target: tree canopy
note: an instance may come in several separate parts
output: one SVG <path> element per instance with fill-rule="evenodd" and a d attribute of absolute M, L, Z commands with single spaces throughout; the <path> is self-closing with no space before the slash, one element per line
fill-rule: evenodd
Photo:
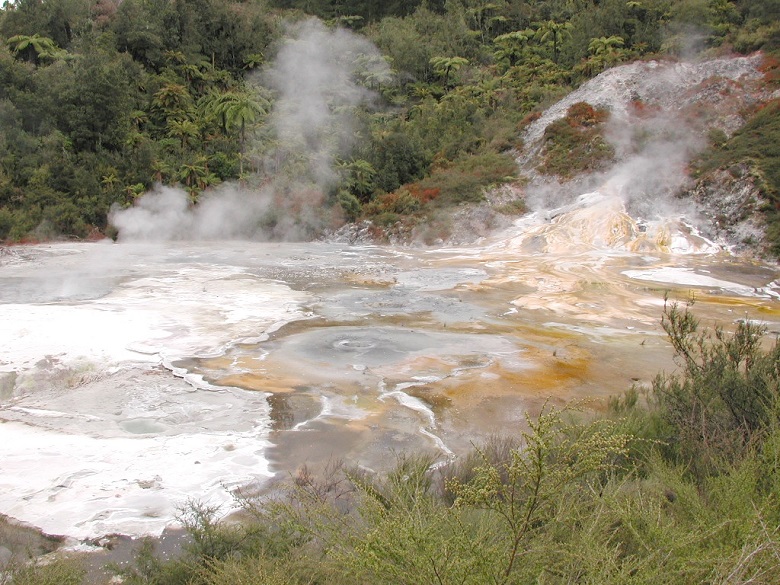
<path fill-rule="evenodd" d="M 338 160 L 353 161 L 352 171 L 333 167 L 329 183 L 305 187 L 319 192 L 315 200 L 353 220 L 362 217 L 423 221 L 433 207 L 464 200 L 478 200 L 483 187 L 511 178 L 502 172 L 518 143 L 519 127 L 534 110 L 607 67 L 635 58 L 682 54 L 695 44 L 698 50 L 777 50 L 780 33 L 776 3 L 747 0 L 555 0 L 512 2 L 505 0 L 399 0 L 391 2 L 338 0 L 21 0 L 3 5 L 0 16 L 0 240 L 20 240 L 60 236 L 83 237 L 106 235 L 109 207 L 131 205 L 137 195 L 158 183 L 184 186 L 196 201 L 201 191 L 227 180 L 262 185 L 274 171 L 300 176 L 294 164 L 280 165 L 281 145 L 269 119 L 279 97 L 259 72 L 274 60 L 290 23 L 316 15 L 332 28 L 347 27 L 376 45 L 379 53 L 350 55 L 354 80 L 375 97 L 354 110 L 349 144 L 339 144 Z M 469 176 L 469 158 L 494 161 L 495 171 Z M 399 208 L 397 202 L 411 197 L 417 203 Z"/>

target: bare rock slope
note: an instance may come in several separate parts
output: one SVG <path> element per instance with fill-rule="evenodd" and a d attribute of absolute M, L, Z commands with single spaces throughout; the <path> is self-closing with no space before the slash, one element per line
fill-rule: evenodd
<path fill-rule="evenodd" d="M 612 68 L 589 81 L 549 108 L 525 129 L 524 147 L 517 157 L 519 167 L 527 179 L 524 195 L 533 209 L 542 209 L 569 204 L 576 196 L 591 190 L 605 191 L 623 198 L 627 211 L 635 217 L 649 218 L 672 213 L 684 214 L 709 236 L 737 249 L 755 248 L 764 236 L 761 193 L 749 168 L 727 173 L 722 168 L 693 179 L 689 163 L 707 147 L 713 136 L 728 138 L 738 131 L 760 106 L 780 96 L 765 83 L 761 69 L 763 54 L 729 57 L 691 63 L 664 61 L 636 62 Z M 572 106 L 583 102 L 610 113 L 603 130 L 604 138 L 614 149 L 614 163 L 605 171 L 565 179 L 544 173 L 542 166 L 546 145 L 545 129 L 565 116 Z"/>

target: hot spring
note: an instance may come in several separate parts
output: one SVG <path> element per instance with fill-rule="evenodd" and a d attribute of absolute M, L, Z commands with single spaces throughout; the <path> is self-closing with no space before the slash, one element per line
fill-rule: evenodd
<path fill-rule="evenodd" d="M 773 267 L 731 256 L 679 221 L 640 226 L 607 196 L 593 196 L 553 214 L 525 217 L 508 231 L 470 247 L 429 248 L 361 246 L 333 243 L 182 242 L 161 244 L 63 243 L 7 248 L 0 257 L 0 405 L 0 512 L 56 534 L 85 537 L 117 532 L 131 535 L 160 534 L 188 498 L 232 508 L 232 491 L 250 485 L 262 489 L 272 476 L 339 457 L 377 472 L 393 464 L 394 454 L 424 450 L 447 461 L 491 434 L 515 432 L 546 403 L 582 402 L 585 408 L 600 408 L 606 397 L 649 382 L 660 370 L 673 371 L 675 364 L 659 322 L 665 300 L 696 300 L 695 310 L 704 325 L 729 325 L 744 317 L 765 323 L 773 333 L 780 325 L 777 274 Z"/>

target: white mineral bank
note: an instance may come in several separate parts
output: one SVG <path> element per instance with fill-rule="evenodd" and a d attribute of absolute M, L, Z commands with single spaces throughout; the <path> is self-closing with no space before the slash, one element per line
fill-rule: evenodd
<path fill-rule="evenodd" d="M 61 534 L 82 538 L 114 533 L 134 535 L 159 534 L 167 526 L 172 524 L 181 507 L 191 499 L 222 506 L 224 512 L 232 507 L 230 487 L 250 481 L 268 473 L 268 466 L 263 454 L 268 443 L 259 436 L 213 433 L 155 437 L 97 437 L 53 432 L 15 422 L 0 424 L 0 510 L 12 517 L 32 523 L 50 534 Z"/>
<path fill-rule="evenodd" d="M 677 285 L 682 285 L 721 290 L 736 295 L 746 297 L 778 297 L 777 292 L 768 287 L 751 287 L 739 283 L 717 279 L 707 275 L 698 273 L 688 268 L 666 266 L 645 270 L 625 270 L 623 274 L 633 279 Z"/>
<path fill-rule="evenodd" d="M 261 394 L 191 386 L 158 366 L 179 358 L 220 353 L 227 344 L 246 339 L 256 339 L 280 323 L 304 316 L 299 307 L 307 296 L 277 282 L 258 278 L 235 264 L 155 262 L 144 271 L 124 271 L 123 256 L 104 248 L 92 258 L 95 247 L 59 245 L 25 249 L 26 257 L 12 258 L 1 267 L 3 278 L 34 283 L 30 293 L 37 302 L 0 303 L 0 375 L 16 377 L 13 396 L 4 400 L 0 430 L 0 511 L 51 533 L 83 538 L 117 532 L 132 535 L 158 534 L 174 521 L 180 507 L 192 498 L 228 509 L 232 506 L 231 487 L 268 477 L 268 408 Z M 83 284 L 110 279 L 105 291 L 93 295 Z M 52 298 L 35 298 L 42 291 Z"/>

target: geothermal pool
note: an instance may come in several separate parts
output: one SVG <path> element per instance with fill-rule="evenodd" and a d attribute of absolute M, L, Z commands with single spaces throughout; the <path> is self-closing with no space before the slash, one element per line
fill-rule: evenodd
<path fill-rule="evenodd" d="M 548 401 L 557 404 L 579 399 L 595 409 L 610 395 L 650 381 L 657 372 L 675 367 L 659 321 L 666 292 L 673 301 L 696 297 L 695 311 L 705 325 L 730 325 L 742 317 L 762 321 L 772 331 L 780 330 L 780 307 L 776 268 L 734 257 L 677 220 L 654 224 L 634 222 L 615 199 L 590 196 L 558 213 L 525 217 L 509 230 L 470 247 L 425 248 L 316 243 L 186 242 L 148 243 L 59 243 L 1 249 L 0 259 L 0 512 L 52 533 L 84 538 L 111 533 L 158 534 L 174 521 L 178 509 L 190 499 L 231 508 L 234 489 L 266 485 L 271 477 L 339 457 L 377 471 L 391 465 L 396 453 L 423 449 L 446 461 L 493 433 L 512 433 Z"/>

